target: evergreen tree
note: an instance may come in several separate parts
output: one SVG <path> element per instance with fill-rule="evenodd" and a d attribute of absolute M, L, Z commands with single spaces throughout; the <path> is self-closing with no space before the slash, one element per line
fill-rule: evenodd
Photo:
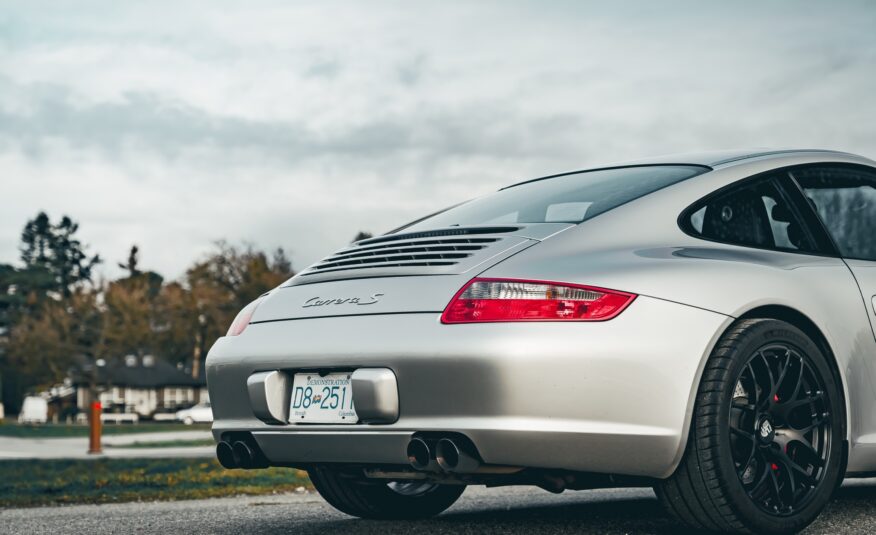
<path fill-rule="evenodd" d="M 39 277 L 41 272 L 47 273 L 52 281 L 52 290 L 66 297 L 70 296 L 74 287 L 84 282 L 90 282 L 93 268 L 102 261 L 98 255 L 88 257 L 82 244 L 75 236 L 80 226 L 67 216 L 63 216 L 58 224 L 53 224 L 45 212 L 41 212 L 32 220 L 28 221 L 22 232 L 20 249 L 21 259 L 25 266 L 25 270 L 32 272 L 35 277 Z"/>

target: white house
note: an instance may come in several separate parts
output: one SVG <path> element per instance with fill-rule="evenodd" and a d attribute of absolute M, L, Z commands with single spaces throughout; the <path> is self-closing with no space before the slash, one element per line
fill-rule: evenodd
<path fill-rule="evenodd" d="M 46 393 L 52 407 L 52 413 L 62 419 L 80 413 L 87 413 L 90 402 L 90 385 L 94 380 L 104 412 L 129 413 L 145 418 L 151 418 L 157 413 L 169 413 L 209 400 L 204 375 L 194 378 L 182 368 L 150 355 L 139 357 L 130 355 L 119 361 L 108 363 L 98 360 L 96 366 L 90 363 L 75 371 L 63 384 L 52 388 Z"/>

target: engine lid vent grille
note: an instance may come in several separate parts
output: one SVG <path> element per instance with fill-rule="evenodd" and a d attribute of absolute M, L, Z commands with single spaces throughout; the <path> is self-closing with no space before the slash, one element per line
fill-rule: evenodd
<path fill-rule="evenodd" d="M 459 274 L 466 272 L 489 261 L 494 261 L 535 240 L 518 234 L 522 226 L 474 226 L 470 227 L 453 227 L 416 232 L 389 234 L 359 241 L 327 257 L 297 274 L 286 286 L 290 286 L 346 279 Z"/>
<path fill-rule="evenodd" d="M 497 237 L 474 237 L 472 238 L 458 238 L 407 240 L 393 241 L 376 245 L 357 246 L 340 251 L 310 267 L 302 276 L 335 271 L 372 268 L 405 267 L 451 266 L 502 239 Z"/>

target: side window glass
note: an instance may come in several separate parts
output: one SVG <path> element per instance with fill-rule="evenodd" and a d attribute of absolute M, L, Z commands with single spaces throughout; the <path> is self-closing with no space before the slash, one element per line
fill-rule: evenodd
<path fill-rule="evenodd" d="M 759 248 L 810 252 L 815 250 L 813 243 L 790 204 L 777 186 L 775 177 L 766 177 L 742 184 L 698 203 L 688 213 L 686 225 L 691 233 L 702 238 L 725 243 Z"/>
<path fill-rule="evenodd" d="M 819 215 L 843 257 L 876 261 L 876 174 L 850 167 L 810 167 L 793 171 L 792 174 L 802 188 Z"/>

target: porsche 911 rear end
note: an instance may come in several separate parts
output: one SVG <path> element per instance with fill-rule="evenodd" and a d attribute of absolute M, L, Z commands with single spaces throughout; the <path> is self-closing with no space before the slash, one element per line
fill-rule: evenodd
<path fill-rule="evenodd" d="M 466 473 L 469 480 L 477 481 L 476 474 L 521 474 L 540 484 L 536 474 L 559 470 L 657 477 L 669 475 L 680 453 L 685 415 L 700 358 L 725 316 L 645 296 L 577 285 L 507 279 L 411 276 L 330 282 L 281 288 L 262 300 L 242 334 L 221 339 L 210 352 L 208 372 L 217 438 L 233 443 L 240 438 L 259 454 L 258 463 L 304 466 L 325 463 L 357 463 L 374 474 L 403 472 L 412 477 Z M 448 447 L 476 461 L 460 467 L 440 455 L 442 438 Z"/>
<path fill-rule="evenodd" d="M 541 246 L 561 237 L 578 255 L 588 250 L 588 220 L 708 170 L 698 166 L 638 166 L 562 176 L 519 185 L 440 213 L 396 232 L 356 243 L 314 265 L 244 309 L 208 355 L 207 368 L 219 460 L 228 468 L 291 466 L 307 468 L 318 490 L 338 509 L 364 517 L 410 517 L 434 514 L 449 506 L 467 484 L 533 484 L 552 490 L 647 483 L 671 474 L 683 453 L 690 402 L 700 362 L 727 316 L 571 276 L 561 281 L 533 274 L 532 265 L 569 262 Z M 497 268 L 513 257 L 521 275 Z"/>

